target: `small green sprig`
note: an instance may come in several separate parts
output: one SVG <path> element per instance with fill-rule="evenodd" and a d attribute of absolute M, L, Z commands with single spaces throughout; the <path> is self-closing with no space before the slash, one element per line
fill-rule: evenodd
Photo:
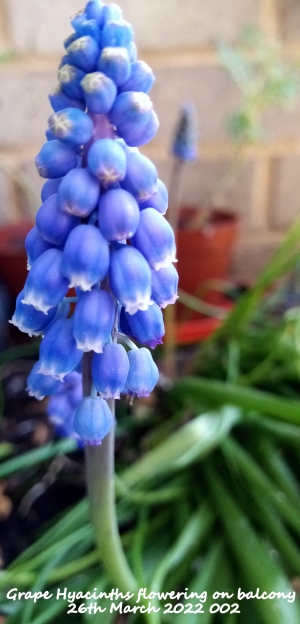
<path fill-rule="evenodd" d="M 268 38 L 265 34 L 256 28 L 249 27 L 244 30 L 240 39 L 234 47 L 224 44 L 220 45 L 218 49 L 220 59 L 224 67 L 230 74 L 241 92 L 242 98 L 240 107 L 228 117 L 227 126 L 231 136 L 238 144 L 251 143 L 265 139 L 265 133 L 263 127 L 263 115 L 269 109 L 275 106 L 286 109 L 291 109 L 299 93 L 299 82 L 296 72 L 296 64 L 284 62 L 282 48 L 278 40 Z"/>

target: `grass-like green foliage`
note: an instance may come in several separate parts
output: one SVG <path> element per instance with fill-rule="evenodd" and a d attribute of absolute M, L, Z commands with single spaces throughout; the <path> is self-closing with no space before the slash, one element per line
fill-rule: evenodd
<path fill-rule="evenodd" d="M 277 40 L 272 40 L 257 29 L 248 27 L 244 31 L 238 43 L 234 47 L 224 44 L 219 46 L 219 53 L 222 64 L 228 71 L 237 85 L 241 93 L 241 103 L 239 109 L 228 118 L 228 128 L 231 135 L 238 144 L 252 143 L 266 138 L 263 128 L 263 115 L 269 108 L 276 107 L 291 109 L 299 92 L 299 80 L 297 74 L 297 65 L 285 62 L 280 44 Z"/>
<path fill-rule="evenodd" d="M 240 602 L 241 615 L 219 616 L 209 612 L 214 590 L 235 593 L 240 586 L 245 591 L 290 591 L 292 578 L 300 573 L 300 521 L 299 476 L 300 422 L 299 345 L 300 309 L 296 304 L 289 311 L 292 277 L 282 286 L 276 287 L 277 279 L 298 270 L 300 243 L 300 220 L 298 220 L 252 289 L 241 298 L 218 332 L 199 348 L 192 377 L 179 379 L 170 390 L 159 394 L 156 407 L 150 409 L 144 419 L 119 415 L 119 436 L 126 436 L 124 450 L 118 454 L 116 488 L 119 525 L 127 557 L 140 586 L 156 591 L 188 588 L 192 591 L 208 591 L 209 597 L 200 621 L 205 623 L 282 624 L 298 624 L 300 620 L 298 602 L 253 600 Z M 108 590 L 112 587 L 101 566 L 101 559 L 94 545 L 87 500 L 83 500 L 52 524 L 0 577 L 2 612 L 8 614 L 7 624 L 65 623 L 67 606 L 64 601 L 10 602 L 5 599 L 6 588 L 27 588 L 36 591 L 66 587 L 71 591 Z M 0 474 L 6 478 L 26 465 L 28 457 L 4 458 L 0 466 Z M 114 614 L 105 613 L 91 616 L 87 614 L 72 616 L 74 622 L 115 623 Z M 46 462 L 55 453 L 70 450 L 53 445 L 30 455 L 29 462 Z M 197 624 L 199 616 L 177 614 L 177 624 Z M 172 622 L 173 615 L 163 616 L 161 611 L 156 623 Z M 139 624 L 144 621 L 139 614 L 131 616 L 130 623 Z M 128 467 L 128 451 L 131 459 Z"/>

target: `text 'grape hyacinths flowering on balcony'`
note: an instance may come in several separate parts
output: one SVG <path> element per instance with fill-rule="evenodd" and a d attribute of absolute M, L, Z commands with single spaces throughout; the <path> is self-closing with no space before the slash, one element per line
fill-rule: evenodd
<path fill-rule="evenodd" d="M 87 2 L 85 9 L 70 20 L 74 31 L 65 42 L 66 51 L 58 72 L 59 85 L 48 96 L 53 110 L 48 122 L 47 139 L 36 159 L 38 173 L 46 180 L 42 192 L 42 204 L 37 213 L 36 224 L 26 239 L 29 274 L 18 300 L 12 322 L 29 335 L 41 335 L 40 358 L 28 380 L 28 391 L 39 399 L 56 393 L 59 383 L 74 371 L 80 369 L 83 353 L 93 352 L 92 367 L 93 388 L 91 395 L 82 399 L 76 412 L 74 428 L 87 445 L 99 445 L 113 425 L 113 417 L 106 400 L 112 398 L 118 399 L 122 393 L 140 397 L 148 396 L 158 381 L 158 370 L 149 350 L 162 342 L 164 327 L 162 309 L 177 299 L 178 275 L 172 263 L 176 261 L 174 234 L 164 215 L 168 206 L 168 193 L 153 163 L 137 149 L 151 140 L 157 132 L 158 120 L 148 94 L 154 82 L 152 70 L 145 62 L 138 60 L 131 25 L 123 19 L 121 9 L 115 4 L 104 5 L 100 0 Z M 67 296 L 70 287 L 77 292 Z"/>

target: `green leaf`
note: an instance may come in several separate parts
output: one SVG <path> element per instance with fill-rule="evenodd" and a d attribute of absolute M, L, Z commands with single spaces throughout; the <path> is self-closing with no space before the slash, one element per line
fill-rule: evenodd
<path fill-rule="evenodd" d="M 256 533 L 248 519 L 242 512 L 236 502 L 225 487 L 219 475 L 213 469 L 205 467 L 205 474 L 226 533 L 228 542 L 238 565 L 240 573 L 244 578 L 247 585 L 247 590 L 255 593 L 257 588 L 268 593 L 275 592 L 281 592 L 288 593 L 292 591 L 290 583 L 278 563 L 271 558 L 269 551 L 265 544 Z M 286 621 L 290 624 L 298 624 L 300 615 L 299 608 L 296 603 L 290 603 L 285 600 L 276 599 L 272 600 L 253 600 L 253 606 L 259 616 L 261 624 L 282 624 Z"/>
<path fill-rule="evenodd" d="M 78 449 L 76 441 L 69 438 L 67 438 L 56 443 L 50 444 L 34 450 L 30 451 L 10 460 L 0 464 L 0 479 L 25 469 L 48 460 L 60 454 L 70 453 Z"/>
<path fill-rule="evenodd" d="M 125 484 L 129 487 L 139 484 L 144 480 L 152 479 L 157 476 L 170 472 L 181 470 L 193 462 L 197 461 L 205 456 L 218 446 L 234 425 L 238 423 L 240 419 L 240 415 L 239 411 L 233 408 L 226 408 L 226 409 L 201 415 L 182 427 L 170 436 L 168 440 L 159 445 L 154 449 L 150 451 L 133 465 L 123 472 L 121 478 Z"/>
<path fill-rule="evenodd" d="M 295 400 L 282 398 L 270 393 L 234 384 L 197 377 L 186 377 L 176 382 L 171 392 L 172 395 L 197 408 L 197 405 L 202 404 L 204 399 L 214 403 L 220 403 L 220 405 L 234 405 L 249 411 L 256 411 L 262 414 L 266 414 L 287 422 L 300 424 L 300 402 Z"/>

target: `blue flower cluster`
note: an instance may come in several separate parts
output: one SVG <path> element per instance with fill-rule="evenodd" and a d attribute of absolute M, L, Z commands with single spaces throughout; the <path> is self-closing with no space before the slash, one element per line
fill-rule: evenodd
<path fill-rule="evenodd" d="M 79 373 L 74 371 L 66 376 L 63 383 L 58 381 L 58 386 L 56 392 L 50 398 L 47 405 L 47 413 L 49 421 L 51 422 L 57 435 L 62 438 L 66 437 L 75 439 L 80 447 L 82 446 L 82 441 L 80 437 L 74 430 L 74 417 L 78 408 L 81 405 L 83 397 L 82 384 L 82 375 Z"/>
<path fill-rule="evenodd" d="M 38 398 L 55 394 L 59 383 L 79 367 L 84 352 L 93 352 L 92 373 L 94 387 L 92 395 L 81 400 L 75 416 L 75 429 L 87 444 L 99 444 L 114 423 L 106 399 L 120 397 L 120 392 L 140 397 L 149 395 L 158 380 L 158 370 L 147 347 L 153 348 L 162 342 L 164 331 L 162 309 L 177 299 L 178 274 L 172 263 L 176 261 L 174 233 L 164 216 L 168 206 L 168 193 L 153 163 L 137 149 L 152 139 L 158 130 L 158 121 L 148 94 L 154 82 L 154 76 L 148 64 L 138 60 L 131 25 L 122 19 L 122 10 L 115 4 L 104 5 L 101 0 L 90 0 L 83 11 L 71 19 L 74 32 L 65 42 L 66 53 L 61 62 L 58 75 L 59 84 L 48 97 L 53 110 L 46 135 L 47 140 L 35 160 L 39 174 L 47 179 L 42 190 L 42 204 L 37 213 L 35 226 L 28 235 L 26 241 L 29 273 L 23 291 L 19 295 L 12 323 L 30 335 L 42 335 L 39 360 L 28 379 L 29 392 Z M 71 301 L 76 303 L 75 311 L 70 310 L 70 297 L 65 297 L 71 287 L 77 294 Z M 136 340 L 142 347 L 138 349 L 132 340 Z"/>

